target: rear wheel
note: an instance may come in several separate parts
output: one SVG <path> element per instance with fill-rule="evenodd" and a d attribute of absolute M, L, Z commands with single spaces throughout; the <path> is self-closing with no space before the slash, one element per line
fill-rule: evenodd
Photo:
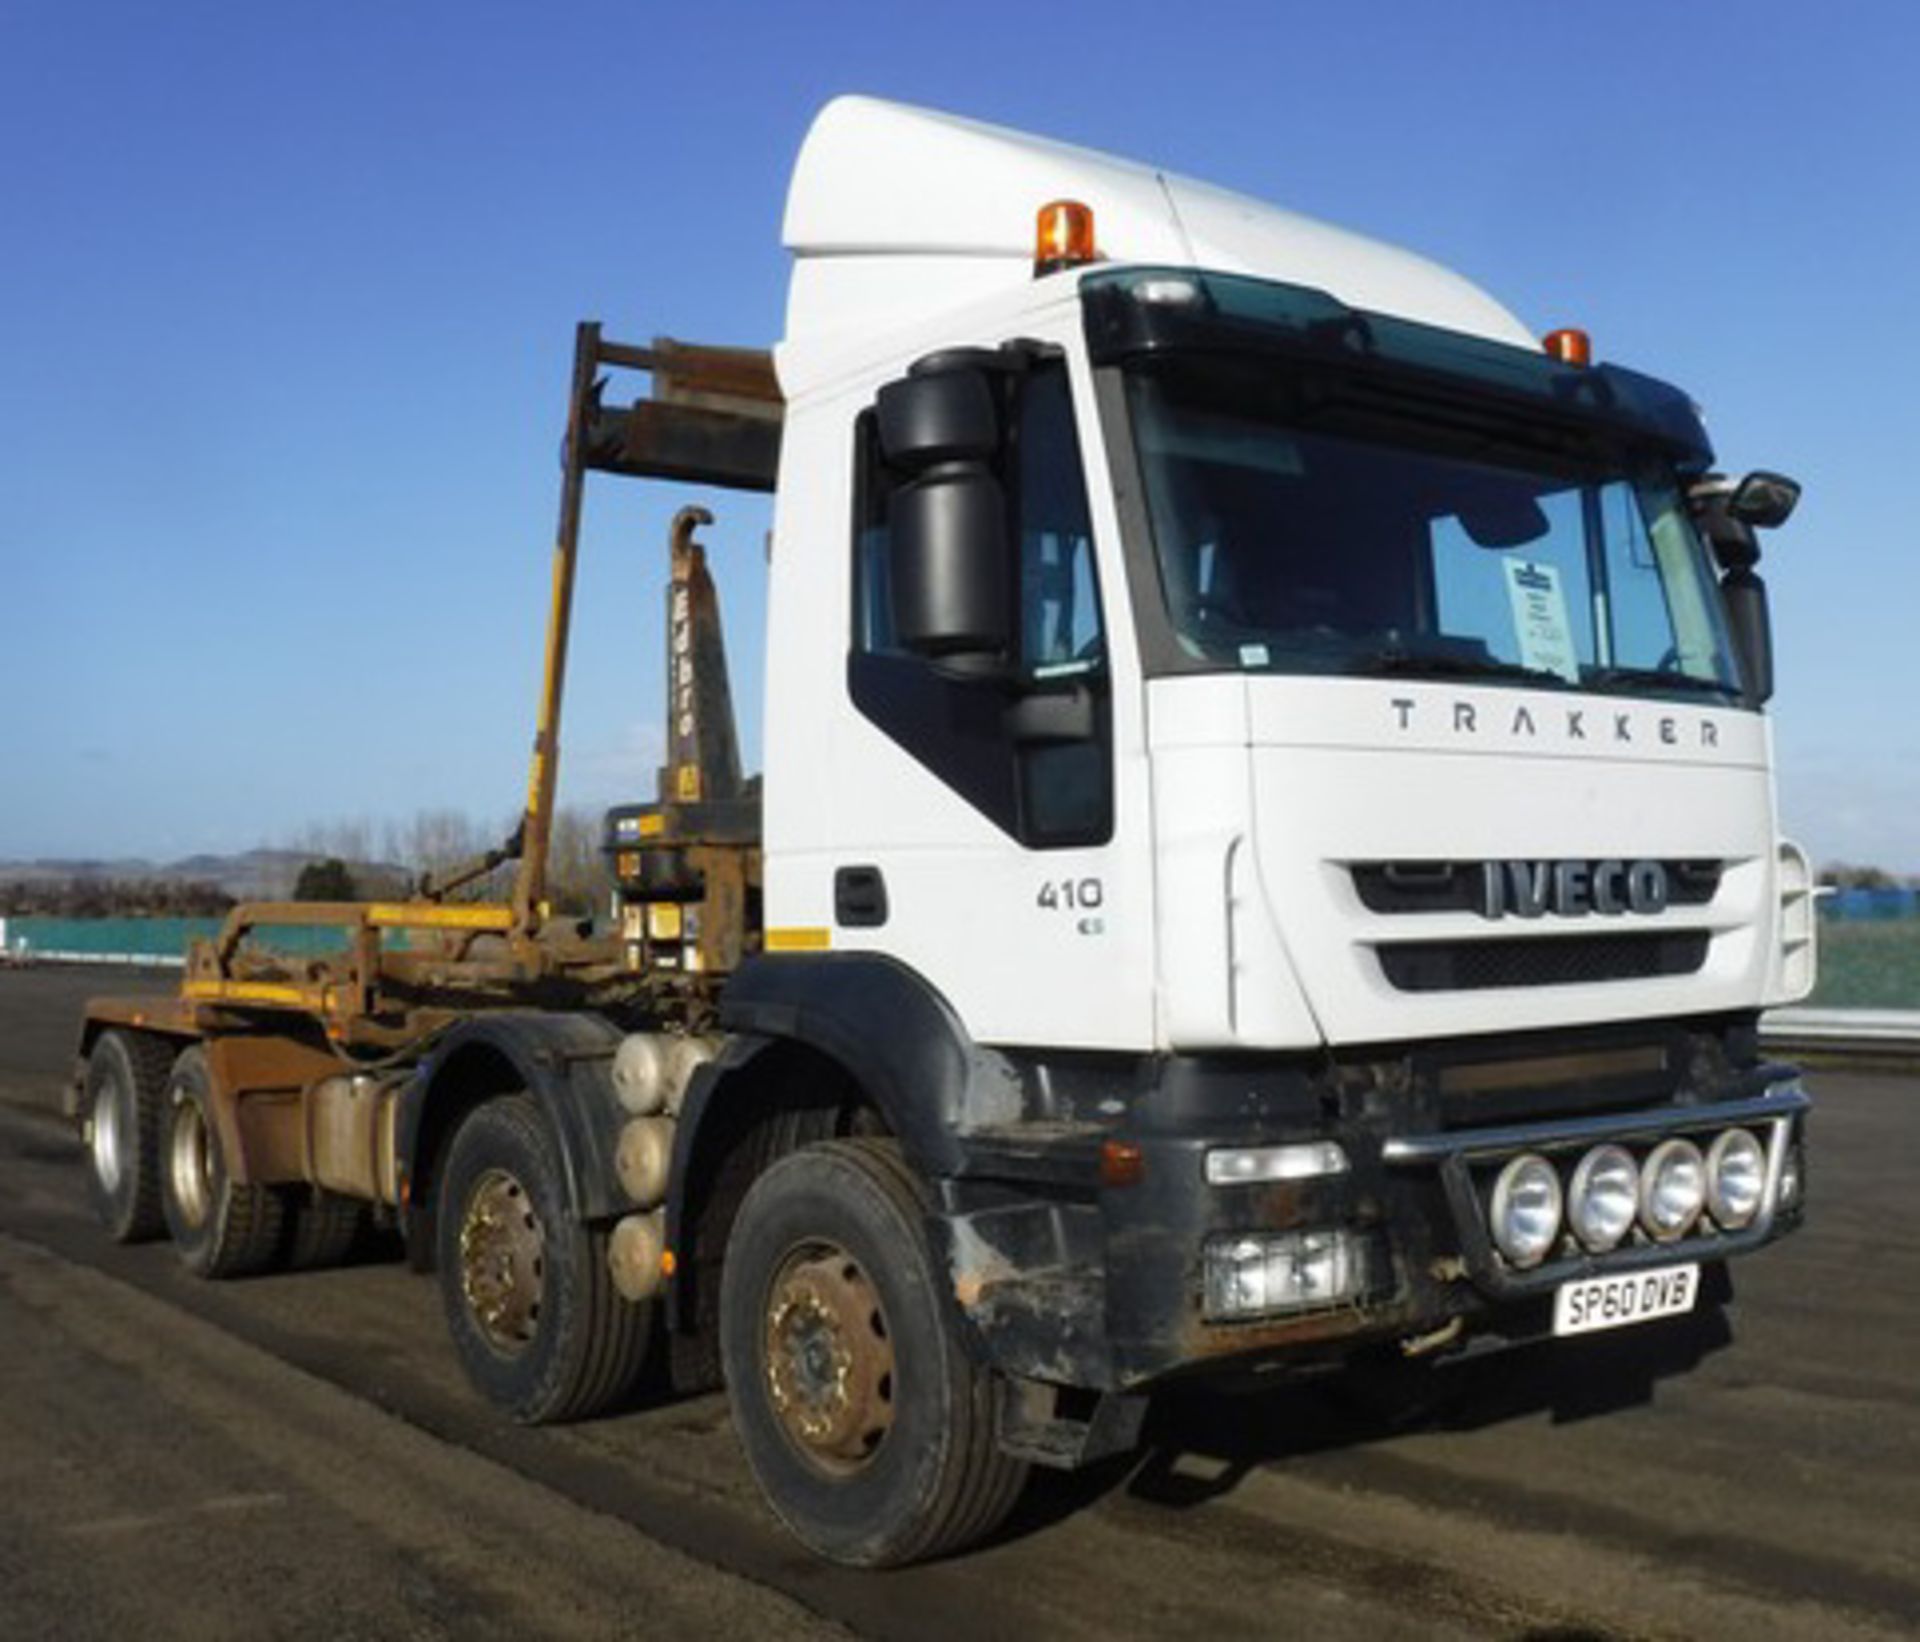
<path fill-rule="evenodd" d="M 162 1201 L 167 1228 L 187 1268 L 206 1278 L 225 1278 L 251 1274 L 268 1268 L 277 1254 L 283 1223 L 284 1201 L 275 1188 L 236 1184 L 231 1178 L 212 1113 L 211 1086 L 203 1051 L 196 1047 L 183 1053 L 174 1064 L 167 1091 L 162 1187 Z"/>
<path fill-rule="evenodd" d="M 115 1241 L 126 1243 L 153 1239 L 165 1231 L 160 1182 L 161 1134 L 169 1071 L 175 1054 L 173 1041 L 156 1035 L 115 1029 L 102 1033 L 89 1054 L 84 1089 L 83 1135 L 87 1144 L 89 1197 L 97 1214 Z"/>
<path fill-rule="evenodd" d="M 722 1269 L 721 1344 L 735 1422 L 753 1470 L 776 1513 L 811 1550 L 838 1562 L 867 1566 L 898 1565 L 959 1549 L 991 1533 L 1017 1501 L 1028 1468 L 998 1449 L 994 1375 L 968 1355 L 941 1268 L 926 1240 L 924 1191 L 891 1140 L 847 1139 L 813 1145 L 774 1164 L 753 1186 L 739 1210 Z"/>
<path fill-rule="evenodd" d="M 581 1224 L 569 1210 L 563 1174 L 546 1124 L 532 1099 L 519 1095 L 489 1101 L 464 1121 L 452 1140 L 437 1199 L 436 1263 L 450 1332 L 468 1377 L 491 1401 L 525 1424 L 579 1419 L 601 1411 L 628 1393 L 641 1375 L 650 1335 L 654 1307 L 624 1300 L 613 1286 L 606 1229 Z"/>
<path fill-rule="evenodd" d="M 284 1264 L 292 1271 L 313 1270 L 339 1265 L 346 1260 L 367 1221 L 367 1206 L 357 1199 L 330 1192 L 300 1188 L 287 1188 Z"/>

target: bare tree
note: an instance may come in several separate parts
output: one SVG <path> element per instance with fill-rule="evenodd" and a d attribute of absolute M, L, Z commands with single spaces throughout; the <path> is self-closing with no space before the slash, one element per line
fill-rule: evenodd
<path fill-rule="evenodd" d="M 521 822 L 517 812 L 492 827 L 452 808 L 426 808 L 404 820 L 389 818 L 376 823 L 366 818 L 310 824 L 298 830 L 288 848 L 315 859 L 337 858 L 353 869 L 368 893 L 403 894 L 405 885 L 381 882 L 379 868 L 394 869 L 415 881 L 424 874 L 439 879 L 500 846 Z M 602 916 L 613 884 L 601 847 L 601 816 L 597 810 L 568 806 L 556 811 L 550 849 L 547 899 L 556 912 L 575 917 Z M 507 863 L 455 892 L 460 900 L 504 900 L 510 892 L 513 867 Z"/>
<path fill-rule="evenodd" d="M 548 874 L 548 897 L 555 910 L 574 916 L 600 916 L 606 907 L 613 882 L 601 846 L 601 820 L 597 812 L 566 806 L 555 813 Z"/>

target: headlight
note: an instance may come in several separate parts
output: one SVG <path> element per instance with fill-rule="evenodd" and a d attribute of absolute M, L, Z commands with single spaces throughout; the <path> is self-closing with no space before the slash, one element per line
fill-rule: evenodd
<path fill-rule="evenodd" d="M 1204 1314 L 1209 1321 L 1231 1320 L 1293 1310 L 1316 1309 L 1363 1294 L 1369 1284 L 1366 1244 L 1344 1228 L 1282 1233 L 1254 1233 L 1213 1238 L 1205 1245 L 1203 1266 Z"/>
<path fill-rule="evenodd" d="M 1490 1216 L 1492 1236 L 1501 1253 L 1516 1267 L 1529 1267 L 1540 1262 L 1556 1243 L 1561 1225 L 1562 1191 L 1558 1174 L 1546 1159 L 1535 1154 L 1525 1154 L 1510 1161 L 1500 1172 L 1492 1194 Z"/>
<path fill-rule="evenodd" d="M 1576 1236 L 1589 1251 L 1599 1253 L 1615 1248 L 1631 1227 L 1639 1205 L 1640 1171 L 1632 1155 L 1621 1146 L 1609 1144 L 1587 1151 L 1576 1168 L 1568 1191 L 1567 1218 Z"/>
<path fill-rule="evenodd" d="M 1659 1241 L 1673 1241 L 1683 1236 L 1699 1216 L 1705 1200 L 1705 1165 L 1698 1147 L 1688 1139 L 1674 1138 L 1664 1141 L 1649 1154 L 1642 1169 L 1640 1193 L 1640 1220 L 1647 1233 Z"/>
<path fill-rule="evenodd" d="M 1743 1129 L 1729 1129 L 1720 1134 L 1710 1146 L 1706 1162 L 1707 1205 L 1716 1223 L 1730 1231 L 1747 1225 L 1757 1213 L 1765 1191 L 1766 1153 L 1753 1133 Z"/>

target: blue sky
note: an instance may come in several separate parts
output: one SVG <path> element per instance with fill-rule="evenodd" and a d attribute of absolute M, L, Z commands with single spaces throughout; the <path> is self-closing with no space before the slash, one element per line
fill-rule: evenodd
<path fill-rule="evenodd" d="M 598 316 L 613 334 L 763 344 L 778 335 L 786 269 L 777 234 L 788 166 L 813 110 L 846 89 L 915 100 L 1156 161 L 1419 249 L 1479 280 L 1536 328 L 1583 324 L 1603 355 L 1681 382 L 1703 403 L 1725 464 L 1796 472 L 1808 496 L 1769 556 L 1782 674 L 1776 721 L 1786 822 L 1816 853 L 1920 871 L 1920 562 L 1906 486 L 1920 438 L 1920 118 L 1908 78 L 1920 47 L 1920 5 L 1447 4 L 869 5 L 133 4 L 9 0 L 0 31 L 0 857 L 225 850 L 290 839 L 309 823 L 451 807 L 503 818 L 518 804 L 533 710 L 572 323 Z M 682 494 L 609 483 L 592 494 L 566 734 L 568 800 L 593 805 L 649 793 L 658 744 L 663 523 Z M 712 540 L 749 753 L 757 751 L 763 507 L 720 498 Z"/>

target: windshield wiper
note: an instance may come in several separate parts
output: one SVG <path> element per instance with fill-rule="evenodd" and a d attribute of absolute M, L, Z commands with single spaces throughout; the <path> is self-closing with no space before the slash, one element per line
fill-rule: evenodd
<path fill-rule="evenodd" d="M 1708 693 L 1738 698 L 1742 693 L 1738 687 L 1721 680 L 1669 670 L 1614 665 L 1590 667 L 1584 670 L 1587 683 L 1602 685 L 1634 685 L 1696 693 Z"/>
<path fill-rule="evenodd" d="M 1571 681 L 1559 673 L 1493 657 L 1395 647 L 1385 647 L 1356 657 L 1355 671 L 1388 674 L 1424 674 L 1438 676 L 1509 678 L 1566 689 L 1572 687 Z"/>

